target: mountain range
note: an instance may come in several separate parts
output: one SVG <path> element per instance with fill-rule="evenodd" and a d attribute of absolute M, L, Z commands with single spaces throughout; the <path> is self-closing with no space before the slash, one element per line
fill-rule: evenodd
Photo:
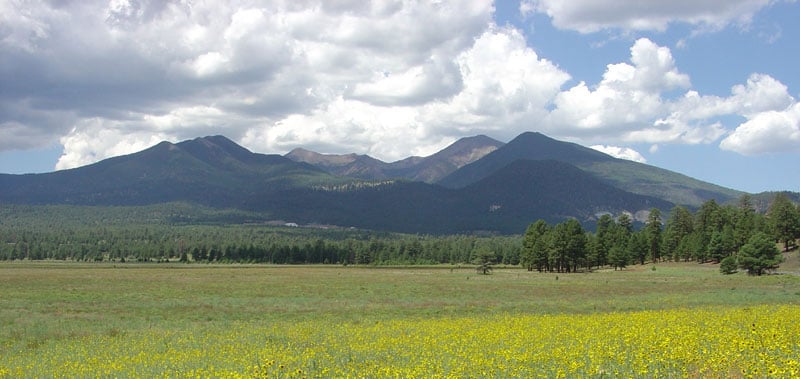
<path fill-rule="evenodd" d="M 502 146 L 503 143 L 483 135 L 472 137 L 462 138 L 444 149 L 428 157 L 411 157 L 391 163 L 387 163 L 365 155 L 349 154 L 344 155 L 322 154 L 306 150 L 302 148 L 297 148 L 288 153 L 286 157 L 298 162 L 305 162 L 316 166 L 334 175 L 371 180 L 379 180 L 395 178 L 401 178 L 429 183 L 434 183 L 465 165 L 475 161 Z"/>
<path fill-rule="evenodd" d="M 107 159 L 84 167 L 41 174 L 0 175 L 0 203 L 21 204 L 140 205 L 179 202 L 259 213 L 266 220 L 283 220 L 300 224 L 312 223 L 416 233 L 522 233 L 529 223 L 538 219 L 554 222 L 575 218 L 591 226 L 599 215 L 627 213 L 641 216 L 654 207 L 666 212 L 676 204 L 697 207 L 709 198 L 724 202 L 740 197 L 741 192 L 704 182 L 660 168 L 616 158 L 576 144 L 555 140 L 539 133 L 528 132 L 505 144 L 485 136 L 464 138 L 431 156 L 409 158 L 389 163 L 364 155 L 344 155 L 322 154 L 298 148 L 283 156 L 253 153 L 222 136 L 203 137 L 176 143 L 164 142 L 137 153 Z"/>

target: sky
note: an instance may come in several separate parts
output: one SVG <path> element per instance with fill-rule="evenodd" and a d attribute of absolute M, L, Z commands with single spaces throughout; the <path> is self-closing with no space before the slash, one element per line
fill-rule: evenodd
<path fill-rule="evenodd" d="M 531 0 L 511 1 L 457 0 L 448 1 L 278 0 L 272 1 L 0 0 L 0 172 L 14 174 L 47 172 L 85 165 L 113 156 L 139 151 L 165 140 L 175 142 L 210 135 L 224 135 L 257 153 L 283 154 L 298 146 L 324 153 L 360 153 L 387 161 L 430 155 L 462 137 L 484 134 L 506 143 L 524 131 L 534 131 L 732 188 L 753 193 L 770 190 L 800 191 L 800 4 L 795 0 Z"/>

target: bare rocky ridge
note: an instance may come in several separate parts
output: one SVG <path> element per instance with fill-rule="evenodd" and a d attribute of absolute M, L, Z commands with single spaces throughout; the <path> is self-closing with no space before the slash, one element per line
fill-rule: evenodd
<path fill-rule="evenodd" d="M 284 156 L 294 161 L 311 164 L 334 175 L 369 180 L 380 180 L 398 178 L 433 183 L 466 165 L 482 158 L 504 144 L 486 136 L 481 135 L 460 139 L 444 149 L 428 157 L 411 157 L 389 163 L 373 158 L 367 155 L 352 154 L 323 154 L 300 148 L 295 149 Z"/>

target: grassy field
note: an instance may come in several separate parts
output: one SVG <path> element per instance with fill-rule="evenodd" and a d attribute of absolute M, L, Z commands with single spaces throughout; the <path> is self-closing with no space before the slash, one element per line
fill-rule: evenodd
<path fill-rule="evenodd" d="M 469 267 L 387 268 L 304 266 L 81 264 L 53 262 L 13 262 L 0 264 L 0 376 L 74 376 L 327 377 L 331 376 L 386 377 L 602 376 L 606 375 L 659 376 L 747 376 L 770 373 L 791 376 L 798 363 L 790 358 L 800 355 L 800 276 L 795 275 L 797 257 L 792 256 L 782 268 L 790 274 L 752 277 L 743 274 L 721 275 L 716 265 L 690 263 L 637 266 L 621 271 L 608 270 L 578 274 L 548 274 L 501 268 L 484 277 Z M 635 356 L 638 342 L 646 352 L 655 344 L 680 340 L 680 336 L 716 330 L 732 329 L 719 336 L 697 334 L 695 344 L 685 348 L 706 359 L 730 339 L 740 345 L 726 347 L 746 358 L 727 363 L 735 354 L 727 352 L 717 368 L 678 355 L 663 362 L 655 356 Z M 595 338 L 630 322 L 629 328 L 646 333 L 614 342 L 623 332 L 602 339 L 629 353 L 627 358 L 603 356 L 568 361 L 558 360 L 592 345 L 585 355 L 614 348 L 600 348 Z M 563 330 L 579 330 L 586 337 L 563 336 L 545 356 L 528 356 L 539 349 L 527 344 L 557 335 Z M 754 357 L 770 354 L 751 372 L 747 346 Z M 651 353 L 667 357 L 667 345 Z M 703 346 L 703 342 L 717 339 L 719 345 Z M 760 338 L 770 333 L 769 346 Z"/>

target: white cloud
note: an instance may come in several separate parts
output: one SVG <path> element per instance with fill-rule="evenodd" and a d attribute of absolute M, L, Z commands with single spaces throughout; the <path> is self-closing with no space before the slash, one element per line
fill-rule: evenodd
<path fill-rule="evenodd" d="M 591 33 L 606 29 L 619 29 L 641 31 L 664 31 L 671 23 L 685 23 L 702 28 L 717 30 L 731 24 L 748 25 L 754 14 L 771 3 L 771 0 L 710 0 L 688 1 L 660 1 L 614 0 L 601 1 L 589 0 L 522 0 L 520 9 L 523 14 L 541 13 L 546 14 L 551 18 L 554 25 L 559 28 L 573 30 L 583 33 Z"/>
<path fill-rule="evenodd" d="M 795 102 L 784 84 L 766 74 L 752 74 L 744 84 L 734 84 L 728 97 L 704 95 L 690 89 L 676 99 L 664 95 L 670 91 L 690 88 L 690 78 L 678 70 L 668 48 L 659 46 L 646 39 L 638 39 L 631 48 L 630 63 L 609 64 L 602 80 L 593 88 L 583 82 L 558 94 L 553 101 L 556 107 L 549 115 L 547 127 L 551 134 L 586 141 L 621 143 L 647 143 L 655 145 L 669 143 L 706 144 L 715 142 L 730 132 L 720 119 L 741 118 L 749 120 L 726 138 L 721 147 L 726 149 L 750 154 L 767 151 L 788 151 L 788 147 L 776 142 L 766 143 L 770 136 L 782 135 L 785 141 L 793 141 L 790 120 L 780 124 L 777 120 L 792 119 L 782 111 Z"/>
<path fill-rule="evenodd" d="M 569 75 L 547 60 L 539 58 L 535 51 L 527 46 L 523 36 L 515 29 L 491 27 L 475 40 L 474 45 L 455 58 L 461 73 L 463 84 L 463 90 L 447 101 L 430 103 L 421 110 L 420 124 L 434 129 L 436 133 L 447 135 L 462 135 L 468 131 L 476 134 L 487 133 L 509 139 L 526 130 L 546 116 L 548 106 L 559 92 L 562 85 L 569 79 Z"/>
<path fill-rule="evenodd" d="M 691 78 L 679 69 L 670 49 L 643 38 L 633 42 L 628 60 L 610 63 L 596 83 L 583 82 L 564 88 L 571 75 L 532 49 L 519 29 L 494 25 L 492 2 L 470 0 L 345 2 L 309 1 L 153 2 L 99 0 L 53 4 L 46 2 L 0 2 L 0 82 L 0 150 L 46 146 L 60 140 L 65 148 L 57 168 L 74 167 L 118 154 L 129 153 L 164 140 L 174 141 L 221 133 L 256 151 L 282 153 L 300 145 L 332 152 L 364 152 L 385 160 L 428 154 L 462 136 L 484 134 L 506 141 L 524 131 L 534 130 L 585 144 L 622 145 L 643 141 L 652 144 L 711 143 L 728 134 L 723 147 L 742 152 L 744 141 L 764 140 L 751 130 L 770 130 L 769 135 L 790 135 L 791 123 L 779 127 L 775 114 L 791 118 L 786 108 L 796 103 L 785 85 L 766 74 L 755 74 L 732 88 L 729 96 L 706 96 L 691 88 Z M 612 0 L 594 15 L 572 7 L 583 2 L 523 1 L 530 11 L 549 13 L 558 26 L 584 31 L 608 27 L 658 29 L 674 21 L 704 26 L 744 22 L 765 3 L 739 0 L 726 3 L 711 1 L 650 4 L 666 16 L 661 22 L 650 7 L 638 8 L 632 3 Z M 734 116 L 746 121 L 732 134 L 719 119 Z M 634 153 L 620 149 L 617 153 L 639 159 Z M 595 2 L 583 4 L 589 9 L 596 8 Z"/>
<path fill-rule="evenodd" d="M 606 145 L 592 145 L 591 148 L 617 158 L 629 160 L 641 163 L 646 163 L 646 159 L 637 151 L 633 149 L 625 147 L 614 146 Z"/>
<path fill-rule="evenodd" d="M 788 93 L 788 88 L 782 83 L 768 75 L 755 73 L 751 75 L 744 85 L 735 85 L 731 91 L 733 96 L 728 99 L 734 110 L 745 117 L 767 111 L 778 110 L 783 109 L 794 102 L 794 98 Z"/>
<path fill-rule="evenodd" d="M 737 85 L 732 88 L 732 94 L 729 98 L 716 102 L 724 104 L 721 108 L 736 112 L 747 119 L 720 142 L 720 148 L 748 155 L 752 155 L 776 152 L 800 152 L 800 104 L 789 94 L 786 86 L 772 77 L 762 74 L 752 74 L 745 85 Z"/>
<path fill-rule="evenodd" d="M 377 105 L 410 105 L 423 104 L 436 99 L 447 98 L 459 92 L 462 86 L 460 73 L 453 62 L 448 62 L 438 59 L 432 59 L 421 65 L 412 67 L 401 73 L 381 72 L 374 73 L 370 81 L 356 84 L 349 97 Z"/>
<path fill-rule="evenodd" d="M 761 74 L 752 74 L 745 84 L 739 84 L 732 87 L 730 96 L 726 97 L 710 96 L 703 96 L 695 91 L 688 91 L 684 96 L 669 104 L 669 113 L 654 123 L 654 128 L 644 129 L 634 133 L 630 136 L 636 140 L 648 142 L 674 141 L 694 144 L 699 143 L 712 143 L 729 132 L 718 119 L 722 117 L 735 116 L 748 119 L 766 112 L 783 110 L 794 102 L 785 85 L 767 75 Z"/>
<path fill-rule="evenodd" d="M 583 82 L 557 95 L 554 101 L 556 108 L 550 115 L 549 121 L 552 129 L 560 134 L 611 136 L 639 131 L 665 113 L 669 106 L 662 97 L 662 93 L 675 89 L 687 88 L 690 84 L 689 77 L 678 70 L 668 48 L 658 46 L 648 39 L 638 39 L 631 48 L 631 64 L 625 63 L 609 64 L 603 78 L 597 86 L 593 89 Z M 636 141 L 636 137 L 631 137 L 627 140 Z"/>
<path fill-rule="evenodd" d="M 740 125 L 719 144 L 722 149 L 733 151 L 743 154 L 750 155 L 774 152 L 800 152 L 800 102 L 795 104 L 783 111 L 772 110 L 759 113 Z"/>
<path fill-rule="evenodd" d="M 755 73 L 750 75 L 745 84 L 737 84 L 732 87 L 730 96 L 724 97 L 709 95 L 701 95 L 697 92 L 692 90 L 687 92 L 673 104 L 672 117 L 687 120 L 693 119 L 697 120 L 710 119 L 718 116 L 735 114 L 746 117 L 766 111 L 775 110 L 783 110 L 795 101 L 784 84 L 768 75 Z"/>
<path fill-rule="evenodd" d="M 117 121 L 111 121 L 94 118 L 80 121 L 67 136 L 61 138 L 60 142 L 64 147 L 64 152 L 56 165 L 56 169 L 66 169 L 89 164 L 111 157 L 127 154 L 145 149 L 165 140 L 176 141 L 166 134 L 149 131 L 135 131 L 125 127 L 124 123 Z"/>
<path fill-rule="evenodd" d="M 285 151 L 301 145 L 329 152 L 343 152 L 354 151 L 369 154 L 387 160 L 399 159 L 411 155 L 428 155 L 458 137 L 472 134 L 489 133 L 500 138 L 510 138 L 528 129 L 531 124 L 525 121 L 540 119 L 547 114 L 546 107 L 569 76 L 550 62 L 540 59 L 533 50 L 526 46 L 524 38 L 517 30 L 490 26 L 457 56 L 436 56 L 422 65 L 436 64 L 448 71 L 447 75 L 426 73 L 424 66 L 415 66 L 400 74 L 378 72 L 364 82 L 358 83 L 355 90 L 344 92 L 308 114 L 296 114 L 277 121 L 267 127 L 250 130 L 242 140 L 249 147 L 261 150 L 269 148 Z M 457 87 L 439 86 L 434 83 L 449 75 L 449 82 L 458 83 Z M 446 88 L 443 95 L 434 96 L 419 91 Z M 419 84 L 432 82 L 425 88 Z M 418 103 L 411 99 L 424 100 Z"/>
<path fill-rule="evenodd" d="M 295 135 L 297 144 L 323 142 L 343 148 L 377 146 L 388 138 L 405 142 L 385 151 L 384 159 L 402 155 L 426 142 L 407 138 L 409 126 L 423 130 L 414 119 L 423 105 L 453 98 L 462 88 L 460 67 L 454 58 L 469 48 L 491 23 L 493 7 L 490 2 L 459 1 L 439 2 L 375 2 L 366 7 L 362 2 L 292 1 L 263 2 L 249 1 L 194 3 L 141 2 L 118 0 L 106 4 L 100 1 L 64 3 L 57 7 L 47 3 L 1 3 L 2 59 L 11 63 L 2 70 L 4 87 L 10 88 L 11 98 L 0 97 L 0 109 L 15 109 L 0 115 L 0 124 L 19 130 L 41 130 L 60 136 L 66 150 L 57 167 L 71 167 L 139 147 L 152 136 L 171 139 L 191 138 L 205 134 L 224 134 L 269 152 L 285 148 L 288 135 Z M 419 137 L 430 137 L 430 144 L 441 144 L 443 138 L 420 132 Z M 26 112 L 16 110 L 21 102 L 37 104 Z M 44 117 L 49 113 L 68 113 L 67 118 Z M 308 133 L 324 124 L 325 133 Z M 41 88 L 59 88 L 63 92 L 45 91 Z M 252 136 L 276 136 L 257 141 Z M 307 121 L 316 128 L 301 124 Z M 356 139 L 351 132 L 360 131 Z"/>

